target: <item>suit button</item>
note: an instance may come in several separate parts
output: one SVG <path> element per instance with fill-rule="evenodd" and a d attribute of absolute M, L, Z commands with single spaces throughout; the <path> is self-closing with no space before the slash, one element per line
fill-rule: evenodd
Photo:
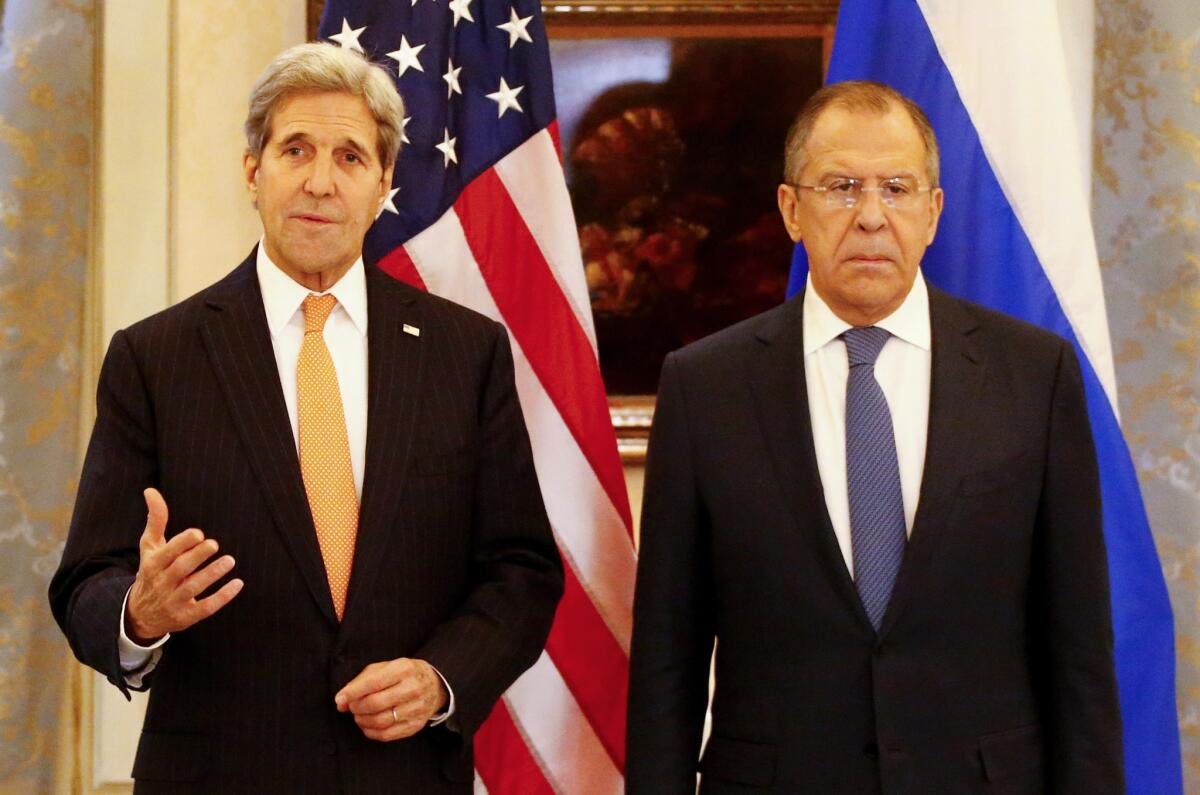
<path fill-rule="evenodd" d="M 876 743 L 869 743 L 863 747 L 862 752 L 863 750 L 864 755 L 872 761 L 878 761 L 879 755 L 878 747 Z"/>

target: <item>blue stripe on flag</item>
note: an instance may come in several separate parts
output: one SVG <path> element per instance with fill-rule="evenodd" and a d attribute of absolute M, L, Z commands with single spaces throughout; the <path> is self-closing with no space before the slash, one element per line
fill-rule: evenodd
<path fill-rule="evenodd" d="M 1105 536 L 1109 561 L 1117 669 L 1123 720 L 1127 789 L 1130 795 L 1166 795 L 1183 792 L 1175 696 L 1175 651 L 1170 604 L 1130 454 L 1111 405 L 1027 237 L 1006 198 L 984 154 L 981 142 L 915 0 L 842 0 L 828 80 L 868 79 L 886 82 L 916 101 L 932 120 L 941 148 L 942 182 L 947 198 L 936 241 L 927 252 L 921 268 L 931 282 L 948 291 L 1044 327 L 1071 340 L 1079 353 L 1100 468 Z M 803 288 L 808 265 L 802 245 L 795 248 L 788 296 Z"/>

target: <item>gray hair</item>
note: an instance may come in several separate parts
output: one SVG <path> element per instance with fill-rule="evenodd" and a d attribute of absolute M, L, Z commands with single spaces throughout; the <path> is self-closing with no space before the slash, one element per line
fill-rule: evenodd
<path fill-rule="evenodd" d="M 381 66 L 370 62 L 361 53 L 324 42 L 297 45 L 285 51 L 269 64 L 255 84 L 250 95 L 248 112 L 244 126 L 248 153 L 257 160 L 270 136 L 272 116 L 280 101 L 296 94 L 311 92 L 344 92 L 363 99 L 376 123 L 378 155 L 383 168 L 393 165 L 398 154 L 403 126 L 404 106 L 390 73 Z"/>
<path fill-rule="evenodd" d="M 906 111 L 916 127 L 924 143 L 926 175 L 931 188 L 939 187 L 940 169 L 939 148 L 933 128 L 927 116 L 917 104 L 890 86 L 873 81 L 844 81 L 826 85 L 813 94 L 798 113 L 789 130 L 785 146 L 784 181 L 790 184 L 797 184 L 807 161 L 806 146 L 818 119 L 826 109 L 836 106 L 851 112 L 885 114 L 897 106 Z"/>

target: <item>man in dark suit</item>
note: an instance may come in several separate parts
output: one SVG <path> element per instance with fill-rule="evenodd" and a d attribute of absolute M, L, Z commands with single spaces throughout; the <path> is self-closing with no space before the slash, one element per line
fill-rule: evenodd
<path fill-rule="evenodd" d="M 669 356 L 663 367 L 646 478 L 631 664 L 627 783 L 629 793 L 693 793 L 699 770 L 702 793 L 1029 793 L 1122 793 L 1121 741 L 1097 469 L 1077 357 L 1064 339 L 926 286 L 918 267 L 943 207 L 934 134 L 921 109 L 885 85 L 856 82 L 830 85 L 812 97 L 789 132 L 786 181 L 777 192 L 784 225 L 809 254 L 810 278 L 802 296 Z M 715 638 L 711 737 L 700 755 Z"/>
<path fill-rule="evenodd" d="M 115 334 L 100 375 L 98 410 L 63 559 L 50 587 L 51 606 L 76 655 L 124 691 L 153 686 L 133 772 L 139 792 L 466 793 L 472 791 L 472 736 L 503 691 L 541 652 L 562 586 L 562 569 L 541 499 L 515 385 L 505 329 L 483 316 L 394 281 L 361 261 L 363 237 L 388 195 L 405 112 L 389 75 L 355 53 L 326 44 L 308 44 L 284 52 L 263 74 L 251 95 L 244 174 L 265 228 L 260 246 L 226 278 L 182 303 Z"/>

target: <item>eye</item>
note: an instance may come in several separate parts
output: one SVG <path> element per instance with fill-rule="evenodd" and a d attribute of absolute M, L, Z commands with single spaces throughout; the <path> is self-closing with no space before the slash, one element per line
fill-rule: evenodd
<path fill-rule="evenodd" d="M 352 163 L 359 163 L 363 161 L 358 154 L 352 152 L 348 152 L 345 156 L 345 161 Z"/>
<path fill-rule="evenodd" d="M 905 196 L 911 194 L 914 190 L 914 186 L 907 180 L 897 178 L 885 181 L 881 186 L 882 190 L 888 195 L 895 196 Z"/>
<path fill-rule="evenodd" d="M 847 178 L 839 178 L 830 181 L 826 185 L 827 192 L 834 194 L 852 194 L 857 191 L 859 184 L 858 180 Z"/>
<path fill-rule="evenodd" d="M 284 154 L 289 157 L 298 157 L 303 155 L 303 150 L 301 147 L 292 145 L 294 146 L 289 146 L 284 150 Z"/>

